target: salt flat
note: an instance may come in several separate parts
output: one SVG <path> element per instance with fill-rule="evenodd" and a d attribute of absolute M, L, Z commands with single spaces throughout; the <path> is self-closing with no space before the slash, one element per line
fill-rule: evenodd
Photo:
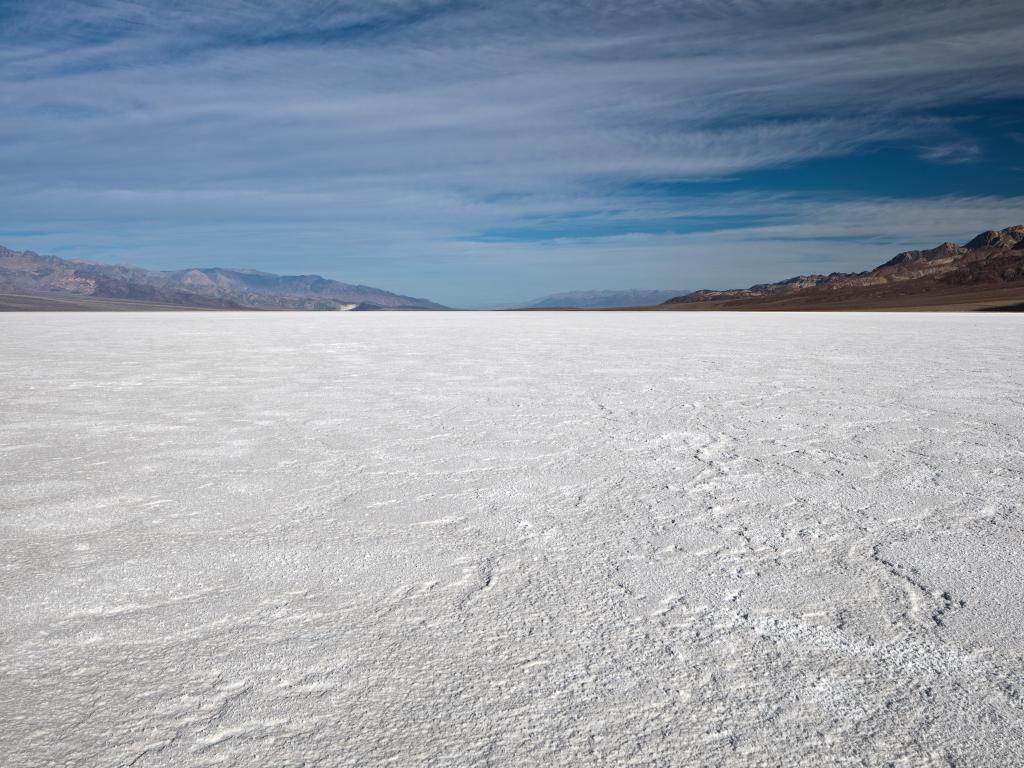
<path fill-rule="evenodd" d="M 224 314 L 28 314 L 0 316 L 0 762 L 8 766 L 657 765 L 787 765 L 1006 766 L 1024 764 L 1024 317 L 971 315 L 557 314 Z"/>

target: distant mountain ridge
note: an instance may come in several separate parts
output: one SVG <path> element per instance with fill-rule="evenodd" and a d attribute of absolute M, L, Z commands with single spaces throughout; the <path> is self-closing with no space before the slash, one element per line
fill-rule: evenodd
<path fill-rule="evenodd" d="M 405 296 L 363 285 L 352 285 L 314 275 L 279 275 L 247 269 L 201 268 L 172 271 L 153 271 L 125 265 L 114 265 L 42 255 L 29 251 L 14 251 L 0 246 L 0 293 L 48 299 L 76 299 L 87 303 L 109 301 L 187 308 L 286 310 L 441 310 L 447 307 L 424 299 Z"/>
<path fill-rule="evenodd" d="M 990 230 L 979 235 L 964 245 L 947 242 L 931 249 L 904 252 L 872 270 L 858 273 L 832 273 L 828 275 L 804 275 L 773 283 L 758 284 L 744 289 L 718 290 L 701 290 L 667 300 L 663 305 L 702 305 L 712 309 L 777 308 L 813 308 L 840 302 L 860 303 L 865 309 L 875 304 L 883 308 L 897 301 L 907 302 L 917 296 L 954 294 L 960 297 L 1018 287 L 1024 290 L 1024 224 L 1000 230 Z"/>
<path fill-rule="evenodd" d="M 633 289 L 624 290 L 603 290 L 575 291 L 554 294 L 537 299 L 523 305 L 522 308 L 538 309 L 549 308 L 578 308 L 585 309 L 630 307 L 657 304 L 686 293 L 686 291 L 658 289 L 653 290 Z"/>

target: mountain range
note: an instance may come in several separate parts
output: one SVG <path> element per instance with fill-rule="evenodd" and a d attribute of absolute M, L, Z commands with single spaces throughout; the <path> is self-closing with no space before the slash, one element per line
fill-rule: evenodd
<path fill-rule="evenodd" d="M 730 290 L 701 290 L 690 293 L 663 290 L 579 291 L 549 295 L 522 306 L 529 309 L 614 309 L 709 310 L 1024 309 L 1024 224 L 983 233 L 963 245 L 948 242 L 931 249 L 903 252 L 871 271 L 807 275 Z M 425 299 L 400 295 L 369 286 L 348 284 L 315 275 L 280 275 L 248 269 L 207 268 L 161 271 L 67 259 L 0 247 L 0 309 L 224 309 L 289 310 L 442 310 L 447 308 Z"/>
<path fill-rule="evenodd" d="M 778 282 L 754 285 L 744 289 L 720 290 L 701 290 L 669 299 L 660 308 L 669 309 L 722 310 L 767 309 L 790 310 L 831 309 L 1024 309 L 1024 225 L 982 233 L 964 245 L 947 242 L 931 249 L 904 252 L 874 269 L 865 272 L 799 276 Z"/>
<path fill-rule="evenodd" d="M 571 308 L 588 309 L 630 307 L 655 304 L 686 294 L 684 290 L 654 290 L 626 289 L 624 290 L 602 290 L 576 291 L 553 294 L 532 301 L 519 306 L 528 309 L 548 309 Z"/>
<path fill-rule="evenodd" d="M 400 295 L 369 286 L 348 284 L 314 275 L 279 275 L 247 269 L 201 268 L 172 271 L 152 271 L 131 266 L 103 264 L 81 260 L 70 260 L 0 247 L 0 309 L 243 309 L 278 310 L 442 310 L 447 308 L 429 300 Z"/>

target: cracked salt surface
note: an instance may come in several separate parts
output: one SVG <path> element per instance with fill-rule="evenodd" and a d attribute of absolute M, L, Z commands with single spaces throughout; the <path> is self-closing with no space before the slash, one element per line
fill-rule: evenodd
<path fill-rule="evenodd" d="M 584 765 L 1024 765 L 1024 576 L 1024 323 L 1020 317 L 951 315 L 455 314 L 6 314 L 0 318 L 0 763 L 12 766 Z"/>

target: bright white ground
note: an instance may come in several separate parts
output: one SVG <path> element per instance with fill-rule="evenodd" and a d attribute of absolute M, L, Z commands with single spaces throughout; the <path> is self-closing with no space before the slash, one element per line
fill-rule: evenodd
<path fill-rule="evenodd" d="M 8 766 L 655 765 L 1023 765 L 1024 757 L 1024 317 L 971 315 L 485 314 L 5 314 L 0 321 L 0 762 Z"/>

